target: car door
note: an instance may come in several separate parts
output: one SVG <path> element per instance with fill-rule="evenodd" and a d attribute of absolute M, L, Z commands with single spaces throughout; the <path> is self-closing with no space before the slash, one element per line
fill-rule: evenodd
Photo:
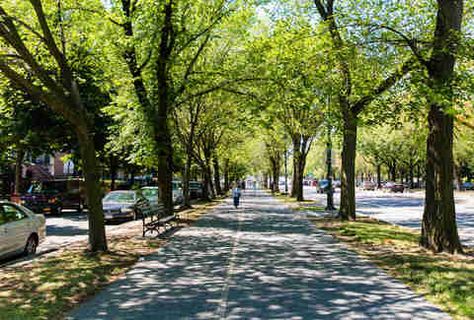
<path fill-rule="evenodd" d="M 10 252 L 11 242 L 9 241 L 6 226 L 7 222 L 6 218 L 3 213 L 3 209 L 0 205 L 0 257 L 6 255 Z"/>
<path fill-rule="evenodd" d="M 3 210 L 4 217 L 5 217 L 7 222 L 5 225 L 8 243 L 10 243 L 9 248 L 10 251 L 20 251 L 24 248 L 28 238 L 31 232 L 32 225 L 30 220 L 26 214 L 15 206 L 11 204 L 2 204 L 1 206 Z"/>

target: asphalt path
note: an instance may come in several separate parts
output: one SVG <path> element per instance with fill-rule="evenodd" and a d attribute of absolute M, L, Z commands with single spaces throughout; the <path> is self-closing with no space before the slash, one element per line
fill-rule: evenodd
<path fill-rule="evenodd" d="M 378 219 L 398 225 L 418 229 L 421 227 L 424 203 L 424 193 L 420 191 L 416 192 L 398 193 L 392 193 L 380 191 L 368 191 L 356 190 L 356 207 L 357 213 L 372 216 Z M 457 219 L 458 229 L 462 243 L 467 246 L 474 246 L 474 192 L 456 192 L 455 196 Z M 316 199 L 325 205 L 327 196 L 324 194 L 317 194 L 314 187 L 304 187 L 304 197 L 307 199 Z M 336 192 L 334 195 L 335 206 L 339 206 L 340 200 L 340 192 Z"/>
<path fill-rule="evenodd" d="M 67 319 L 305 319 L 437 319 L 450 319 L 447 315 L 408 288 L 350 250 L 325 232 L 315 229 L 302 213 L 295 213 L 280 202 L 261 192 L 244 192 L 242 206 L 234 210 L 230 199 L 199 220 L 193 227 L 185 228 L 175 233 L 168 244 L 138 263 L 122 278 L 112 284 L 70 314 Z"/>

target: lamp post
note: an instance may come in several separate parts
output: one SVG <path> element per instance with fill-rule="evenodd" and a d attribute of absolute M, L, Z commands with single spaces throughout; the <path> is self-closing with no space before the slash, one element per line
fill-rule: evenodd
<path fill-rule="evenodd" d="M 328 95 L 327 102 L 327 111 L 326 115 L 327 121 L 327 130 L 326 153 L 326 160 L 327 168 L 326 179 L 328 180 L 327 201 L 327 205 L 325 210 L 332 211 L 336 209 L 334 206 L 333 191 L 333 187 L 332 183 L 333 179 L 332 166 L 332 146 L 331 131 L 332 129 L 330 119 L 330 99 Z"/>

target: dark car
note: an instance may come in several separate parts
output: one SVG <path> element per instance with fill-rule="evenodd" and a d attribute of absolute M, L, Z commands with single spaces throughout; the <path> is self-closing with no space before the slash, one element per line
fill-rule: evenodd
<path fill-rule="evenodd" d="M 193 199 L 198 199 L 203 197 L 203 185 L 201 182 L 195 181 L 190 181 L 189 184 L 189 190 L 190 198 Z"/>
<path fill-rule="evenodd" d="M 132 190 L 125 190 L 121 191 L 111 191 L 104 197 L 102 201 L 104 214 L 104 218 L 106 221 L 130 219 L 135 220 L 141 217 L 141 209 L 149 204 L 141 192 Z"/>
<path fill-rule="evenodd" d="M 386 182 L 383 186 L 384 190 L 391 192 L 398 193 L 396 192 L 403 193 L 405 189 L 405 185 L 400 183 L 390 182 Z"/>
<path fill-rule="evenodd" d="M 85 204 L 85 200 L 83 182 L 81 179 L 69 179 L 67 180 L 55 180 L 38 182 L 31 185 L 28 190 L 27 193 L 21 196 L 21 202 L 24 206 L 37 213 L 47 213 L 60 214 L 63 209 L 75 209 L 81 213 Z"/>
<path fill-rule="evenodd" d="M 472 182 L 464 182 L 461 186 L 461 190 L 474 190 L 474 183 Z"/>
<path fill-rule="evenodd" d="M 327 193 L 329 189 L 329 181 L 326 179 L 322 179 L 320 180 L 319 180 L 317 185 L 316 188 L 317 193 Z"/>

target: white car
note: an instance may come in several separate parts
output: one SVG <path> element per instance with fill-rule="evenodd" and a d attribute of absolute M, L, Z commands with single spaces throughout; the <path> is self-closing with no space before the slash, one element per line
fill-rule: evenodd
<path fill-rule="evenodd" d="M 10 256 L 20 253 L 24 253 L 26 255 L 31 255 L 35 253 L 38 245 L 44 240 L 46 234 L 45 217 L 34 213 L 28 209 L 24 207 L 8 201 L 0 201 L 0 258 L 4 258 Z"/>
<path fill-rule="evenodd" d="M 149 186 L 141 188 L 141 189 L 143 196 L 152 204 L 156 204 L 158 201 L 159 188 L 155 186 Z M 183 202 L 183 192 L 181 186 L 181 182 L 179 181 L 173 181 L 172 184 L 172 200 L 174 204 L 179 204 Z"/>

